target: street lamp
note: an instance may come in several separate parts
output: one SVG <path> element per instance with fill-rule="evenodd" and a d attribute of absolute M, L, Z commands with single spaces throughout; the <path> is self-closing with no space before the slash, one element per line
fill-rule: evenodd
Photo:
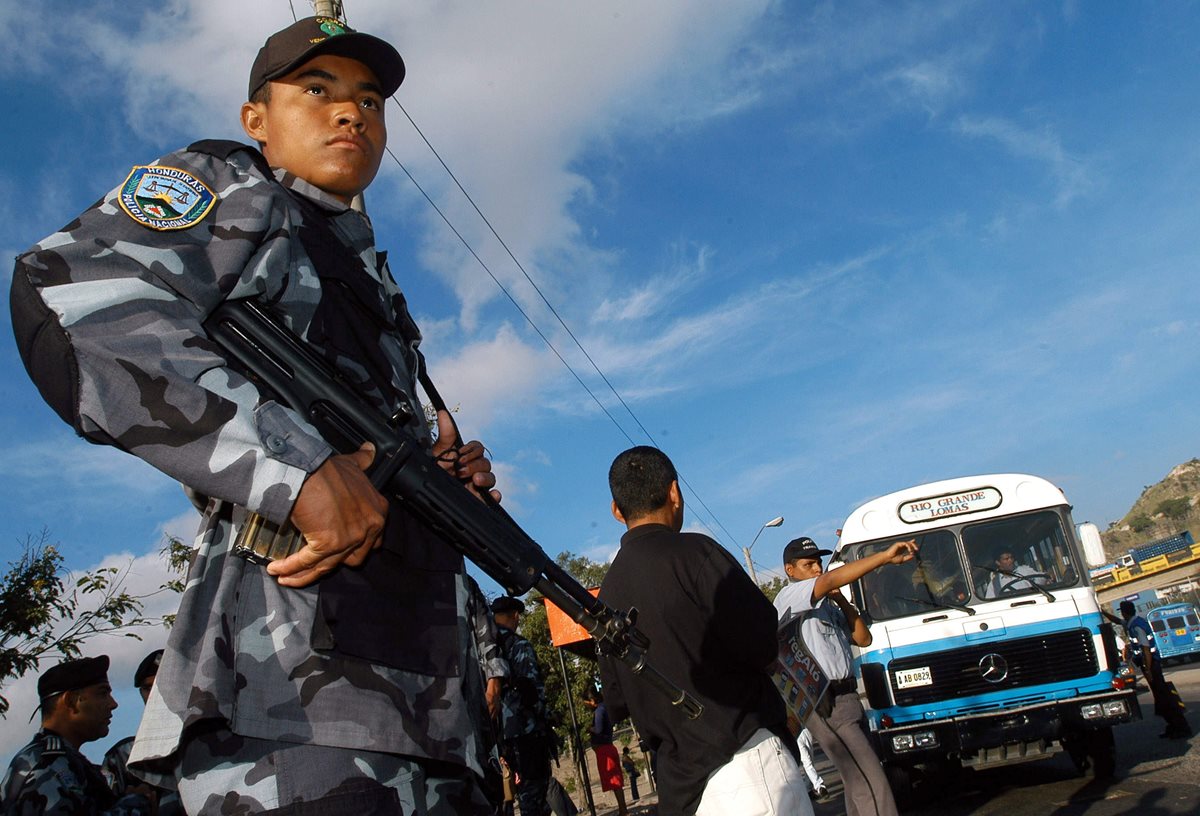
<path fill-rule="evenodd" d="M 744 547 L 743 550 L 749 574 L 755 584 L 758 585 L 758 581 L 751 557 L 751 550 L 764 529 L 771 527 L 780 527 L 785 519 L 781 515 L 764 523 L 756 534 L 748 547 Z"/>

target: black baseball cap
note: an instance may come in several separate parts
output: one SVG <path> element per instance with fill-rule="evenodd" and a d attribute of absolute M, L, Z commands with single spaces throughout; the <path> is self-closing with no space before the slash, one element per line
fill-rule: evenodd
<path fill-rule="evenodd" d="M 800 537 L 791 541 L 784 547 L 783 560 L 786 565 L 798 559 L 818 559 L 822 556 L 832 554 L 831 550 L 819 548 L 810 537 Z"/>
<path fill-rule="evenodd" d="M 525 613 L 525 604 L 518 599 L 508 596 L 502 596 L 497 598 L 491 603 L 491 612 L 501 614 L 513 612 Z"/>
<path fill-rule="evenodd" d="M 37 687 L 38 695 L 42 702 L 54 695 L 106 682 L 110 660 L 108 656 L 102 655 L 95 657 L 64 661 L 50 668 L 39 677 Z"/>
<path fill-rule="evenodd" d="M 355 59 L 369 67 L 379 80 L 385 97 L 389 97 L 400 87 L 405 75 L 404 62 L 395 48 L 383 40 L 368 34 L 356 32 L 337 19 L 326 17 L 308 17 L 300 20 L 270 36 L 258 53 L 250 72 L 247 99 L 251 98 L 268 81 L 284 75 L 320 54 L 331 54 Z"/>

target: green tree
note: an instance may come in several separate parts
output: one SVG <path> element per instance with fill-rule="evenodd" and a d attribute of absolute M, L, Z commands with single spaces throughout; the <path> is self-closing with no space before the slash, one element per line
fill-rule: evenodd
<path fill-rule="evenodd" d="M 789 582 L 785 577 L 776 577 L 765 583 L 760 584 L 760 588 L 768 599 L 773 602 L 775 598 L 782 589 Z"/>
<path fill-rule="evenodd" d="M 1128 518 L 1128 524 L 1133 532 L 1143 532 L 1154 526 L 1153 520 L 1144 514 L 1139 514 Z"/>
<path fill-rule="evenodd" d="M 1185 496 L 1161 501 L 1156 507 L 1154 511 L 1155 515 L 1161 514 L 1169 518 L 1178 519 L 1186 517 L 1191 509 L 1191 503 L 1189 498 Z"/>
<path fill-rule="evenodd" d="M 0 581 L 0 690 L 8 682 L 38 668 L 42 657 L 54 652 L 65 658 L 79 657 L 83 642 L 96 635 L 118 633 L 141 640 L 136 628 L 159 623 L 142 615 L 145 596 L 134 596 L 124 589 L 127 571 L 116 567 L 104 567 L 75 576 L 65 571 L 59 545 L 49 543 L 49 534 L 44 529 L 37 537 L 27 536 L 21 557 L 9 565 L 8 571 Z M 190 558 L 190 551 L 177 539 L 169 539 L 165 552 L 174 571 L 179 571 Z M 181 591 L 182 583 L 171 580 L 157 591 Z M 0 693 L 0 717 L 5 716 L 10 705 L 7 699 Z"/>
<path fill-rule="evenodd" d="M 533 592 L 527 602 L 527 613 L 522 617 L 521 632 L 533 645 L 545 674 L 546 699 L 550 715 L 554 721 L 555 730 L 563 746 L 570 746 L 571 709 L 563 678 L 562 666 L 566 666 L 577 721 L 589 722 L 592 714 L 580 702 L 584 688 L 597 684 L 597 669 L 592 641 L 585 641 L 563 653 L 561 663 L 558 649 L 551 642 L 546 609 L 540 593 Z M 608 569 L 609 564 L 602 564 L 564 550 L 555 561 L 585 587 L 592 588 L 600 585 Z"/>

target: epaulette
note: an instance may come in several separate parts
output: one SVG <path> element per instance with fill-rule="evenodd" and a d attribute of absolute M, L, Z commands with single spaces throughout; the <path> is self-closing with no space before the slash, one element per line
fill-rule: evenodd
<path fill-rule="evenodd" d="M 229 140 L 208 139 L 195 142 L 187 147 L 188 151 L 203 153 L 222 159 L 227 159 L 233 154 L 240 151 L 246 152 L 252 159 L 256 167 L 268 178 L 272 178 L 273 174 L 269 164 L 261 152 L 255 148 L 240 142 Z"/>
<path fill-rule="evenodd" d="M 53 733 L 45 733 L 43 743 L 43 755 L 63 755 L 67 754 L 68 746 L 61 736 Z"/>

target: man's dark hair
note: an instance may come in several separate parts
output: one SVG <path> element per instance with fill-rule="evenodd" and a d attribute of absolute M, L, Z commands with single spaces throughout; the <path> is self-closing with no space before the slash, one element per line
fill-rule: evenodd
<path fill-rule="evenodd" d="M 1132 617 L 1136 612 L 1136 607 L 1131 601 L 1122 601 L 1119 606 L 1120 613 L 1124 616 Z"/>
<path fill-rule="evenodd" d="M 648 446 L 638 446 L 620 453 L 611 465 L 608 478 L 613 500 L 626 521 L 640 518 L 662 507 L 667 503 L 670 484 L 678 479 L 674 465 L 661 450 Z"/>

